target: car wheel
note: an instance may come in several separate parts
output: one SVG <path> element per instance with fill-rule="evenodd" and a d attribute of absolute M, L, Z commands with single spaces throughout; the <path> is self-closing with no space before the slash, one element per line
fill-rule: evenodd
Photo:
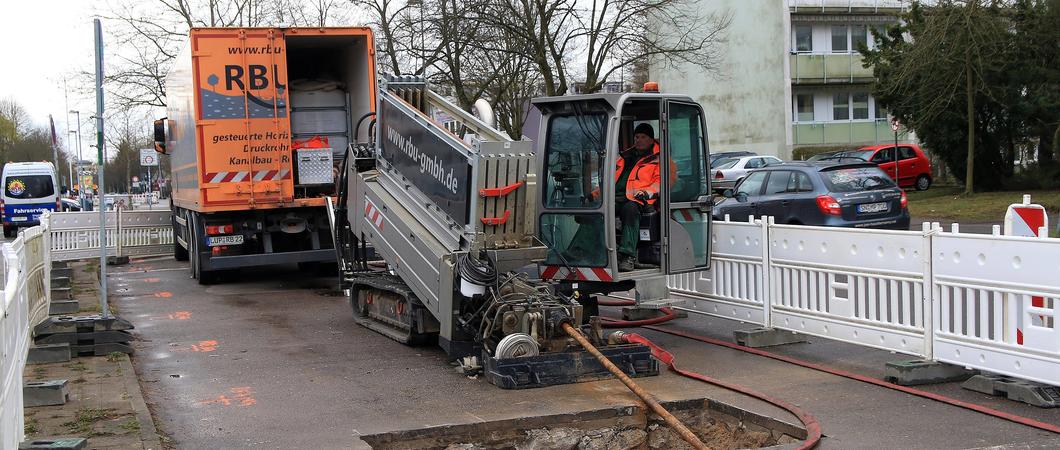
<path fill-rule="evenodd" d="M 931 184 L 931 179 L 926 175 L 920 175 L 916 180 L 915 186 L 916 190 L 921 191 L 927 190 Z"/>

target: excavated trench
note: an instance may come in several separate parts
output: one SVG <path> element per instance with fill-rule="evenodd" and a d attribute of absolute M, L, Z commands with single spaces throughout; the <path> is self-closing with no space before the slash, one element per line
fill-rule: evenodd
<path fill-rule="evenodd" d="M 642 407 L 622 406 L 565 414 L 527 417 L 469 424 L 439 426 L 420 429 L 398 431 L 362 436 L 363 440 L 375 449 L 399 450 L 412 449 L 472 450 L 516 449 L 520 450 L 541 449 L 601 449 L 687 449 L 691 448 L 659 418 Z M 709 399 L 694 399 L 661 403 L 694 432 L 709 447 L 715 450 L 752 448 L 787 447 L 805 438 L 806 430 L 798 426 Z"/>

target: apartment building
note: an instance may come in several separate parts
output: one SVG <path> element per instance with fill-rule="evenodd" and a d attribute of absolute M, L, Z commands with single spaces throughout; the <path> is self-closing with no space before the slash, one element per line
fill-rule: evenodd
<path fill-rule="evenodd" d="M 658 81 L 665 91 L 686 93 L 701 102 L 707 112 L 712 151 L 743 150 L 789 158 L 825 150 L 852 148 L 895 140 L 887 114 L 871 95 L 872 69 L 863 67 L 858 45 L 874 46 L 872 31 L 897 21 L 897 14 L 909 6 L 907 0 L 699 0 L 694 7 L 703 12 L 729 12 L 733 17 L 719 56 L 718 72 L 710 73 L 691 67 L 670 67 L 664 64 L 650 64 L 648 77 Z M 900 128 L 898 141 L 907 142 L 916 138 Z"/>

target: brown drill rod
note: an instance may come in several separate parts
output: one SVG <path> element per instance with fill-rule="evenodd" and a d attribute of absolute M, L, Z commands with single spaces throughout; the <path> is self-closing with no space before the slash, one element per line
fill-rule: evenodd
<path fill-rule="evenodd" d="M 638 385 L 618 367 L 614 364 L 589 342 L 582 333 L 568 323 L 562 323 L 563 330 L 574 339 L 591 354 L 605 367 L 647 404 L 652 411 L 658 415 L 687 442 L 696 449 L 705 450 L 710 450 L 697 436 L 670 413 L 649 393 Z"/>

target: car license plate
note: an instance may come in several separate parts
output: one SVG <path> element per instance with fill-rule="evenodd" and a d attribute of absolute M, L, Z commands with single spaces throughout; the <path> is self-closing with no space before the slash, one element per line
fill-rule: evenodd
<path fill-rule="evenodd" d="M 651 239 L 649 230 L 639 230 L 639 239 L 642 241 L 650 241 Z"/>
<path fill-rule="evenodd" d="M 226 235 L 222 236 L 214 236 L 208 237 L 207 241 L 207 245 L 213 247 L 213 246 L 228 245 L 238 245 L 243 243 L 244 239 L 244 235 Z"/>
<path fill-rule="evenodd" d="M 15 222 L 27 221 L 28 219 L 28 217 L 27 217 L 13 216 L 15 217 L 11 217 L 10 221 Z"/>
<path fill-rule="evenodd" d="M 875 203 L 864 204 L 858 205 L 858 213 L 871 213 L 887 211 L 888 209 L 888 202 L 879 202 Z"/>

